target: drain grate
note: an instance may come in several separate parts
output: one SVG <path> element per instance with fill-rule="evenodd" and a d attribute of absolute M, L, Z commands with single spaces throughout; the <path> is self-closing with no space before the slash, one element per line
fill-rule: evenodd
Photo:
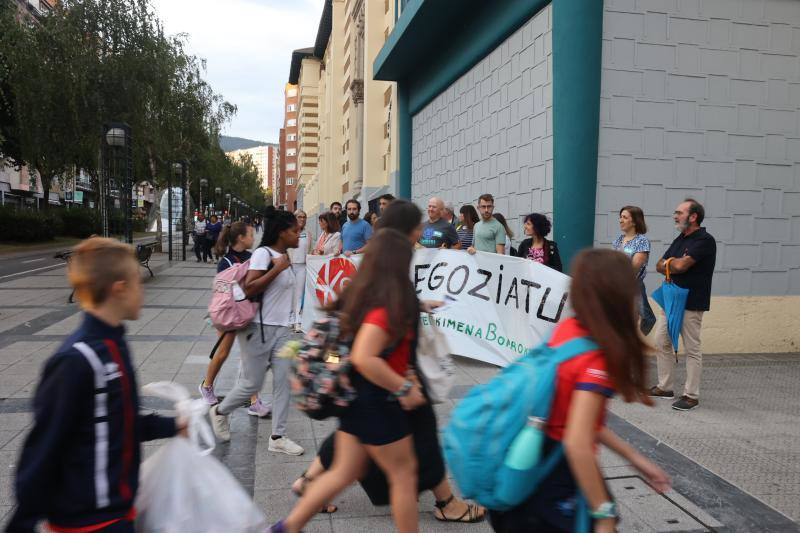
<path fill-rule="evenodd" d="M 605 478 L 607 483 L 619 506 L 622 519 L 619 532 L 629 531 L 653 530 L 657 532 L 704 533 L 715 533 L 721 525 L 701 509 L 676 493 L 659 494 L 638 475 Z"/>

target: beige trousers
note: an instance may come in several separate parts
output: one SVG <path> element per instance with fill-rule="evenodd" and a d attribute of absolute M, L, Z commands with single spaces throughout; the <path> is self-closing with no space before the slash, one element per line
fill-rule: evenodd
<path fill-rule="evenodd" d="M 701 328 L 704 311 L 693 311 L 685 310 L 684 317 L 680 336 L 683 340 L 684 349 L 686 353 L 686 370 L 687 376 L 683 394 L 693 399 L 699 399 L 700 385 L 702 367 Z M 676 355 L 668 332 L 666 319 L 662 311 L 657 329 L 655 342 L 657 351 L 658 386 L 662 391 L 674 391 L 674 371 L 676 363 Z"/>

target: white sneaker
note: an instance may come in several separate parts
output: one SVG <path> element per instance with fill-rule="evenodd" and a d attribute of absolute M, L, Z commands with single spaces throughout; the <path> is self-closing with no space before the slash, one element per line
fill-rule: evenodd
<path fill-rule="evenodd" d="M 231 436 L 230 433 L 229 419 L 227 415 L 218 414 L 217 411 L 219 404 L 215 404 L 209 410 L 209 414 L 213 431 L 215 434 L 221 441 L 226 442 L 230 441 Z"/>
<path fill-rule="evenodd" d="M 298 456 L 304 454 L 304 449 L 300 446 L 285 436 L 283 436 L 277 439 L 273 439 L 270 437 L 268 449 L 269 451 L 283 453 L 294 456 Z"/>

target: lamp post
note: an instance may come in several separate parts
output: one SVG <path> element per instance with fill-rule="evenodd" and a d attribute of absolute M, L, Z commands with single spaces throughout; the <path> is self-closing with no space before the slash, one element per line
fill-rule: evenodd
<path fill-rule="evenodd" d="M 103 148 L 104 170 L 101 182 L 101 195 L 100 202 L 103 236 L 109 236 L 108 204 L 109 182 L 112 177 L 122 184 L 120 195 L 120 200 L 124 216 L 124 233 L 125 241 L 129 244 L 133 242 L 132 219 L 132 148 L 131 128 L 128 124 L 119 122 L 112 122 L 105 125 L 103 131 Z"/>
<path fill-rule="evenodd" d="M 227 206 L 226 210 L 231 218 L 232 219 L 233 217 L 231 211 L 231 207 L 232 197 L 230 193 L 226 193 L 225 196 L 225 205 Z"/>
<path fill-rule="evenodd" d="M 221 197 L 222 191 L 221 187 L 215 187 L 214 207 L 215 211 L 218 210 Z"/>
<path fill-rule="evenodd" d="M 203 206 L 202 197 L 203 189 L 207 187 L 208 185 L 208 180 L 202 177 L 199 181 L 199 212 L 204 214 L 205 216 L 205 212 Z"/>

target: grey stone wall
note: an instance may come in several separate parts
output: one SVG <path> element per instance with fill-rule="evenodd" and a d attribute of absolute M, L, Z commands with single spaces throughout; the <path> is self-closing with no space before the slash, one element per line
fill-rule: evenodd
<path fill-rule="evenodd" d="M 413 148 L 412 193 L 414 201 L 425 207 L 430 196 L 439 196 L 457 208 L 466 203 L 477 204 L 478 195 L 488 192 L 496 197 L 496 210 L 506 216 L 515 234 L 514 244 L 522 239 L 522 218 L 532 210 L 552 214 L 552 184 L 553 178 L 551 9 L 548 5 L 490 54 L 413 117 Z"/>
<path fill-rule="evenodd" d="M 654 252 L 650 262 L 651 269 L 676 234 L 670 217 L 675 205 L 690 195 L 706 205 L 708 230 L 718 241 L 717 271 L 713 283 L 715 295 L 771 295 L 800 294 L 800 62 L 800 0 L 605 0 L 602 88 L 595 239 L 598 246 L 608 246 L 618 233 L 617 209 L 625 204 L 639 205 L 645 210 Z M 656 286 L 661 276 L 649 276 L 650 286 Z"/>

